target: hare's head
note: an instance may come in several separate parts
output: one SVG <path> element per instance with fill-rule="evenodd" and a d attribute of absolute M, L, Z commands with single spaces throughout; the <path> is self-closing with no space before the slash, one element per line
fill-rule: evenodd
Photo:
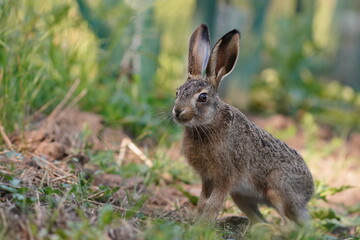
<path fill-rule="evenodd" d="M 175 104 L 172 111 L 174 119 L 178 123 L 189 127 L 209 124 L 214 120 L 220 100 L 218 96 L 218 88 L 222 79 L 231 72 L 235 65 L 238 56 L 240 40 L 240 33 L 235 29 L 229 32 L 218 41 L 210 53 L 210 42 L 207 25 L 202 24 L 193 33 L 190 40 L 188 60 L 188 79 L 177 91 Z"/>

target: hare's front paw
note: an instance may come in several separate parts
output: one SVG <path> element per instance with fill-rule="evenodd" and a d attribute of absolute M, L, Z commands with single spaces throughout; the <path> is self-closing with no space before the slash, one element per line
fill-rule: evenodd
<path fill-rule="evenodd" d="M 212 211 L 206 211 L 206 209 L 204 209 L 204 210 L 201 215 L 200 213 L 195 220 L 196 220 L 196 224 L 206 226 L 215 226 L 217 217 L 217 213 L 216 213 Z"/>
<path fill-rule="evenodd" d="M 196 217 L 195 222 L 195 226 L 201 227 L 205 228 L 208 227 L 212 228 L 215 227 L 216 222 L 216 218 L 213 218 L 209 216 L 204 216 L 203 214 Z"/>

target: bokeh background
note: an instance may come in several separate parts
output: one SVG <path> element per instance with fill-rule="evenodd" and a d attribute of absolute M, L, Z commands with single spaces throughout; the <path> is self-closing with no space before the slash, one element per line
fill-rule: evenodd
<path fill-rule="evenodd" d="M 360 0 L 99 0 L 0 0 L 0 239 L 220 239 L 214 229 L 196 229 L 191 222 L 201 189 L 200 180 L 187 164 L 181 152 L 182 129 L 171 121 L 171 112 L 176 90 L 186 79 L 188 42 L 193 30 L 202 23 L 208 23 L 213 44 L 223 35 L 235 28 L 241 31 L 240 55 L 234 71 L 222 81 L 219 94 L 224 101 L 237 107 L 256 123 L 300 152 L 314 176 L 316 190 L 310 203 L 311 229 L 285 228 L 275 211 L 263 206 L 261 210 L 272 225 L 259 225 L 247 231 L 246 239 L 324 239 L 359 239 L 360 227 Z M 221 216 L 242 214 L 229 199 L 226 204 Z M 113 237 L 116 232 L 130 235 Z"/>
<path fill-rule="evenodd" d="M 35 1 L 1 1 L 0 32 L 0 118 L 3 125 L 11 129 L 21 129 L 28 116 L 40 108 L 49 113 L 61 100 L 76 79 L 80 80 L 78 91 L 87 91 L 79 102 L 81 108 L 101 113 L 109 124 L 120 124 L 136 134 L 153 134 L 145 130 L 155 125 L 158 120 L 154 115 L 161 109 L 170 107 L 176 87 L 180 85 L 186 77 L 188 40 L 194 28 L 204 22 L 209 25 L 213 43 L 230 29 L 237 28 L 242 33 L 240 56 L 234 72 L 223 82 L 220 93 L 227 101 L 245 111 L 263 114 L 279 113 L 298 118 L 305 112 L 311 112 L 318 121 L 331 125 L 339 131 L 359 129 L 360 87 L 360 3 L 355 0 L 319 0 L 315 1 L 299 0 L 281 1 L 197 0 L 133 0 L 117 1 L 113 0 Z"/>

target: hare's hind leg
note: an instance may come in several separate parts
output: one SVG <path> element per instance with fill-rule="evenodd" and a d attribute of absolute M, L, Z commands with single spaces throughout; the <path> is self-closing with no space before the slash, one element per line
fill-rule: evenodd
<path fill-rule="evenodd" d="M 297 212 L 296 212 L 294 220 L 298 225 L 303 226 L 310 222 L 310 216 L 307 209 L 305 207 L 303 208 L 297 209 Z"/>
<path fill-rule="evenodd" d="M 256 203 L 252 203 L 251 200 L 247 199 L 240 195 L 235 193 L 231 193 L 230 195 L 237 206 L 250 220 L 252 224 L 259 223 L 257 222 L 262 222 L 267 223 L 266 219 L 263 216 L 259 210 L 257 205 Z"/>
<path fill-rule="evenodd" d="M 287 221 L 285 211 L 285 204 L 283 200 L 284 199 L 280 194 L 279 192 L 273 189 L 269 189 L 267 192 L 267 196 L 273 208 L 277 209 L 276 210 L 280 215 L 286 224 Z"/>
<path fill-rule="evenodd" d="M 274 207 L 284 220 L 286 223 L 286 218 L 287 218 L 295 222 L 299 225 L 303 225 L 307 223 L 310 218 L 307 210 L 305 204 L 303 205 L 305 206 L 298 205 L 303 202 L 298 198 L 293 200 L 295 192 L 293 195 L 291 190 L 289 190 L 286 194 L 282 194 L 282 192 L 278 190 L 273 189 L 269 189 L 267 193 L 268 198 L 272 206 Z"/>

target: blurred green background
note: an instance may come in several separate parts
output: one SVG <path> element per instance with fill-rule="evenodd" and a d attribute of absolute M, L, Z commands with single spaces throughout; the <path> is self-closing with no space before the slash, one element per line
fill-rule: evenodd
<path fill-rule="evenodd" d="M 225 100 L 244 111 L 263 115 L 279 113 L 299 119 L 306 113 L 312 113 L 319 122 L 329 125 L 341 133 L 360 130 L 360 2 L 356 0 L 290 0 L 254 1 L 236 0 L 70 0 L 57 1 L 47 0 L 17 1 L 0 0 L 0 122 L 8 132 L 24 129 L 35 111 L 50 113 L 59 103 L 77 79 L 80 83 L 74 95 L 81 109 L 100 113 L 108 125 L 120 125 L 139 138 L 148 136 L 156 138 L 161 134 L 179 131 L 170 124 L 160 127 L 171 109 L 176 89 L 186 78 L 188 40 L 192 32 L 203 21 L 209 25 L 213 43 L 230 29 L 237 28 L 242 32 L 240 58 L 232 74 L 222 84 L 220 94 Z"/>

